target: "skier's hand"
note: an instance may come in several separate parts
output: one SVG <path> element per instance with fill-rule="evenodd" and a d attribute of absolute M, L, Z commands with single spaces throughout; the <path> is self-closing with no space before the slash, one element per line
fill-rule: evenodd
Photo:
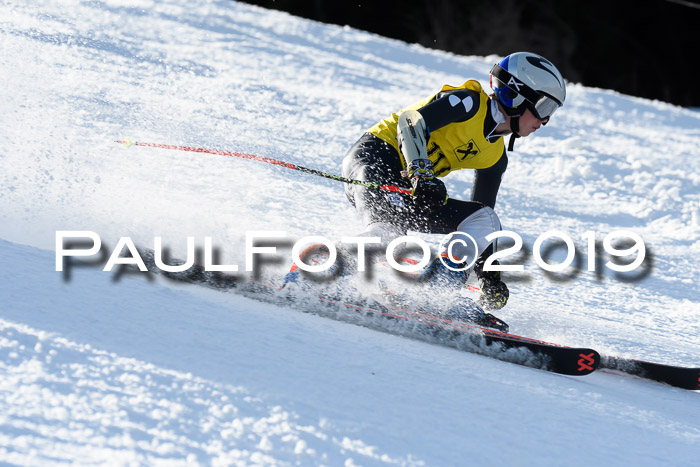
<path fill-rule="evenodd" d="M 426 207 L 431 210 L 437 210 L 446 203 L 448 196 L 444 183 L 435 176 L 432 170 L 432 164 L 430 160 L 425 159 L 414 160 L 409 168 L 409 176 L 412 188 L 412 194 L 417 205 Z"/>

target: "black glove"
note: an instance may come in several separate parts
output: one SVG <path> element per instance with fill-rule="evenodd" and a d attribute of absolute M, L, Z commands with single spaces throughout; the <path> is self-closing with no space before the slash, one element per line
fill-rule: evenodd
<path fill-rule="evenodd" d="M 474 270 L 476 274 L 482 293 L 477 302 L 478 305 L 487 310 L 499 310 L 505 306 L 509 297 L 509 289 L 501 279 L 499 271 L 483 271 L 484 262 L 481 258 L 476 264 Z M 498 261 L 493 261 L 492 265 L 499 265 Z"/>
<path fill-rule="evenodd" d="M 431 161 L 427 159 L 419 159 L 412 162 L 408 172 L 412 188 L 412 196 L 414 197 L 416 205 L 425 207 L 431 210 L 437 210 L 446 203 L 448 196 L 444 183 L 433 174 Z"/>

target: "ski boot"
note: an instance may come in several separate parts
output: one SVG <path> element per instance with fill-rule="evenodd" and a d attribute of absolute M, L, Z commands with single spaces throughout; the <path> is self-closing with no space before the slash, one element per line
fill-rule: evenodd
<path fill-rule="evenodd" d="M 424 286 L 440 293 L 458 292 L 465 284 L 469 276 L 469 269 L 465 269 L 463 263 L 453 261 L 447 254 L 443 254 L 439 257 L 434 258 L 424 271 L 419 274 L 418 279 Z"/>
<path fill-rule="evenodd" d="M 378 263 L 385 267 L 380 269 L 380 277 L 376 279 L 377 297 L 391 306 L 402 308 L 419 308 L 433 314 L 437 308 L 444 308 L 444 301 L 460 291 L 466 281 L 467 275 L 464 271 L 453 271 L 447 268 L 445 264 L 454 269 L 459 269 L 460 265 L 445 257 L 441 263 L 440 258 L 435 258 L 419 273 L 398 272 L 391 269 L 387 262 Z M 411 258 L 398 258 L 397 262 L 406 265 L 414 265 L 419 263 Z"/>
<path fill-rule="evenodd" d="M 487 310 L 499 310 L 505 306 L 509 297 L 509 290 L 505 283 L 501 280 L 500 271 L 484 271 L 484 260 L 480 259 L 475 265 L 474 270 L 482 293 L 477 302 L 481 307 Z M 492 265 L 499 265 L 498 261 L 494 261 Z"/>
<path fill-rule="evenodd" d="M 434 259 L 427 269 L 418 279 L 439 294 L 450 294 L 449 304 L 443 310 L 443 314 L 451 319 L 466 322 L 480 326 L 498 330 L 504 332 L 508 332 L 508 324 L 489 313 L 485 312 L 481 305 L 460 294 L 461 290 L 466 284 L 470 270 L 464 270 L 464 264 L 456 262 L 446 255 L 442 255 L 442 257 Z M 504 294 L 507 301 L 507 287 Z"/>

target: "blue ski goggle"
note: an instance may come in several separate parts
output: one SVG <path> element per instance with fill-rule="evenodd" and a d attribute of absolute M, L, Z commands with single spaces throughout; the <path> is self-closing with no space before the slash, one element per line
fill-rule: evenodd
<path fill-rule="evenodd" d="M 496 63 L 491 70 L 490 74 L 504 85 L 498 86 L 495 91 L 499 98 L 505 102 L 512 102 L 519 94 L 526 100 L 525 105 L 533 114 L 538 120 L 548 120 L 551 116 L 561 105 L 559 101 L 548 95 L 534 90 Z"/>

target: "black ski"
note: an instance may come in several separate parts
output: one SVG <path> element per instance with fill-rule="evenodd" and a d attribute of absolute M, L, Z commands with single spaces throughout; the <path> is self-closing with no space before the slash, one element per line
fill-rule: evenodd
<path fill-rule="evenodd" d="M 640 377 L 660 382 L 680 388 L 692 390 L 700 390 L 700 368 L 685 367 L 655 363 L 619 357 L 607 356 L 603 356 L 601 360 L 601 368 L 610 369 L 619 371 Z"/>

